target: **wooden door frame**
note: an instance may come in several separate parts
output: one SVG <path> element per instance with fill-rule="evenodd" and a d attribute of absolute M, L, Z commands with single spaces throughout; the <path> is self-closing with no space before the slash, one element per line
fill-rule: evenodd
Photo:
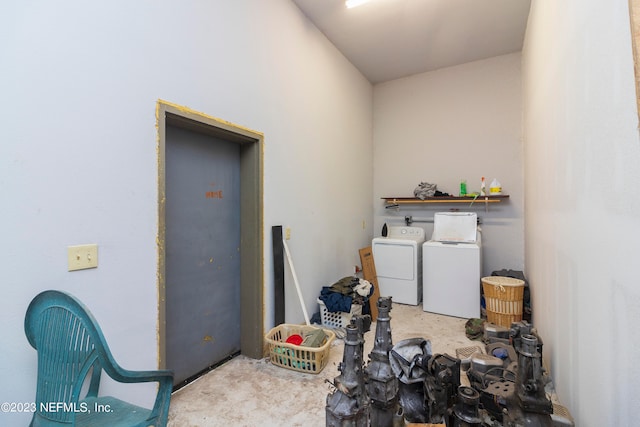
<path fill-rule="evenodd" d="M 166 368 L 166 212 L 166 175 L 165 170 L 166 126 L 170 125 L 223 139 L 240 145 L 240 222 L 241 226 L 240 247 L 240 308 L 241 354 L 253 358 L 261 358 L 264 354 L 264 280 L 263 192 L 263 157 L 264 137 L 262 133 L 162 100 L 157 100 L 156 112 L 158 167 L 158 233 L 157 238 L 158 260 L 158 346 L 159 368 Z"/>
<path fill-rule="evenodd" d="M 629 8 L 632 43 L 632 52 L 634 63 L 634 72 L 636 92 L 636 103 L 638 116 L 640 119 L 640 0 L 629 0 Z"/>

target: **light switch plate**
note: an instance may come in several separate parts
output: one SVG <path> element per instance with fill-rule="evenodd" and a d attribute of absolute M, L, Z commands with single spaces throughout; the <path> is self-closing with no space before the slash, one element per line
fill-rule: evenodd
<path fill-rule="evenodd" d="M 98 267 L 98 244 L 86 244 L 82 245 L 68 246 L 68 271 L 73 271 L 85 269 L 96 268 Z"/>

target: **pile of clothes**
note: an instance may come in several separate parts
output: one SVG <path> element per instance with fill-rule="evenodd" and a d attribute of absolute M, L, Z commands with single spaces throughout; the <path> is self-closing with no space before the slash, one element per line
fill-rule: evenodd
<path fill-rule="evenodd" d="M 350 313 L 352 304 L 359 304 L 363 306 L 363 314 L 365 314 L 365 306 L 368 310 L 369 305 L 368 301 L 374 290 L 370 282 L 355 276 L 349 276 L 341 279 L 330 286 L 326 286 L 322 288 L 319 298 L 325 305 L 328 312 L 341 312 Z"/>
<path fill-rule="evenodd" d="M 420 182 L 414 190 L 414 196 L 419 199 L 424 200 L 431 197 L 449 197 L 452 196 L 448 193 L 437 190 L 437 184 L 435 184 L 424 182 Z"/>

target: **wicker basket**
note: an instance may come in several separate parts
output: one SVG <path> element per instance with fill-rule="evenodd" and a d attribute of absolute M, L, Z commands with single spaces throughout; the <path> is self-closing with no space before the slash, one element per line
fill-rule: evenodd
<path fill-rule="evenodd" d="M 506 327 L 510 327 L 512 322 L 522 321 L 524 286 L 524 281 L 513 278 L 498 276 L 490 276 L 481 279 L 483 286 L 484 295 L 486 304 L 487 320 L 491 323 Z"/>
<path fill-rule="evenodd" d="M 350 312 L 330 312 L 322 300 L 316 299 L 320 309 L 321 321 L 323 326 L 331 328 L 344 328 L 349 325 L 353 315 L 358 315 L 362 314 L 362 305 L 358 304 L 352 304 Z"/>
<path fill-rule="evenodd" d="M 327 330 L 323 330 L 327 337 L 323 344 L 319 347 L 309 347 L 287 343 L 287 338 L 296 334 L 302 336 L 311 331 L 318 329 L 317 327 L 304 325 L 281 324 L 270 331 L 265 337 L 269 347 L 270 360 L 272 364 L 285 368 L 301 372 L 316 374 L 322 371 L 328 362 L 331 342 L 335 339 L 335 335 L 333 331 Z"/>

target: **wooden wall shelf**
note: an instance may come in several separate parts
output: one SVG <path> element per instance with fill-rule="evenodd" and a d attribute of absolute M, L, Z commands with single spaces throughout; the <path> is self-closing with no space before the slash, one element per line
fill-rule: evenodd
<path fill-rule="evenodd" d="M 412 204 L 434 204 L 438 203 L 442 204 L 451 203 L 469 203 L 467 204 L 476 203 L 499 203 L 503 200 L 509 198 L 509 195 L 500 195 L 496 196 L 478 196 L 477 198 L 466 196 L 462 197 L 454 196 L 430 197 L 423 200 L 415 197 L 383 197 L 382 199 L 389 205 Z"/>

